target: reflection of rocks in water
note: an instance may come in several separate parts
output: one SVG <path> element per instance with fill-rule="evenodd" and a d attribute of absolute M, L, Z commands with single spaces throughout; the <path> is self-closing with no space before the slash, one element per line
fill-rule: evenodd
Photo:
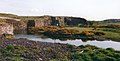
<path fill-rule="evenodd" d="M 40 37 L 37 38 L 41 38 L 44 39 L 48 38 L 48 37 L 42 34 L 40 35 L 36 35 Z"/>
<path fill-rule="evenodd" d="M 82 42 L 87 42 L 91 40 L 89 40 L 82 40 Z"/>
<path fill-rule="evenodd" d="M 25 30 L 14 30 L 14 34 L 27 34 L 27 31 Z"/>
<path fill-rule="evenodd" d="M 104 40 L 111 41 L 111 39 L 109 38 L 107 38 Z"/>

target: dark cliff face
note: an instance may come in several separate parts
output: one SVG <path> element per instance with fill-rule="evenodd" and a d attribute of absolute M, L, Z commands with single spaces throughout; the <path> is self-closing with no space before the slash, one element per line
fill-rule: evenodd
<path fill-rule="evenodd" d="M 72 26 L 78 26 L 80 24 L 85 25 L 83 24 L 87 24 L 87 20 L 83 18 L 71 17 L 65 17 L 64 22 L 67 24 L 65 25 Z"/>
<path fill-rule="evenodd" d="M 60 24 L 59 20 L 55 17 L 51 17 L 51 22 L 52 20 L 51 25 L 56 26 L 58 26 Z"/>
<path fill-rule="evenodd" d="M 35 21 L 33 20 L 29 20 L 27 24 L 27 27 L 34 27 L 35 25 Z"/>
<path fill-rule="evenodd" d="M 32 32 L 30 31 L 32 27 L 35 27 L 35 21 L 33 20 L 29 20 L 27 24 L 27 34 L 30 34 Z"/>

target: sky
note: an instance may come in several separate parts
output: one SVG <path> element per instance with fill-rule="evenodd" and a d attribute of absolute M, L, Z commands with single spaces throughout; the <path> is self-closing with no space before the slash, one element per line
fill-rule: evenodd
<path fill-rule="evenodd" d="M 89 20 L 97 20 L 112 19 L 120 19 L 120 0 L 0 0 L 0 13 L 9 13 L 16 14 L 22 16 L 20 15 L 28 16 L 26 15 L 33 16 L 40 16 L 45 15 L 60 16 L 67 16 L 80 17 L 85 18 Z"/>

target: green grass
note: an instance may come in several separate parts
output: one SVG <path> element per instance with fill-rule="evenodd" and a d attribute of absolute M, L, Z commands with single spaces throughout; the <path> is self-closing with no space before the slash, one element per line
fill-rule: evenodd
<path fill-rule="evenodd" d="M 115 41 L 120 41 L 120 30 L 118 29 L 105 28 L 99 28 L 98 32 L 99 31 L 101 31 L 105 33 L 105 35 L 97 37 L 100 38 L 107 38 L 111 39 Z"/>
<path fill-rule="evenodd" d="M 99 40 L 110 39 L 114 41 L 119 41 L 120 43 L 120 29 L 116 29 L 108 28 L 97 28 L 97 30 L 94 30 L 95 31 L 102 32 L 106 33 L 104 34 L 106 35 L 98 36 L 93 36 L 95 37 Z M 94 31 L 93 30 L 94 28 L 90 28 L 76 27 L 65 27 L 68 29 L 75 29 L 81 31 L 79 32 L 86 31 Z"/>
<path fill-rule="evenodd" d="M 108 40 L 108 38 L 114 41 L 120 41 L 120 34 L 112 32 L 103 32 L 106 34 L 102 36 L 97 36 L 98 39 L 103 39 L 107 38 Z"/>
<path fill-rule="evenodd" d="M 80 32 L 89 30 L 93 30 L 95 28 L 90 28 L 78 27 L 65 27 L 68 29 L 73 29 L 81 31 Z"/>
<path fill-rule="evenodd" d="M 120 23 L 103 23 L 99 24 L 96 24 L 97 27 L 98 25 L 101 26 L 105 26 L 113 24 L 116 25 L 120 25 Z"/>

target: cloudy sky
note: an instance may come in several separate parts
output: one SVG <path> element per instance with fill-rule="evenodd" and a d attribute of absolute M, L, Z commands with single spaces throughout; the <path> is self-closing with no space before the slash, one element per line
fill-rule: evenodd
<path fill-rule="evenodd" d="M 46 15 L 61 16 L 74 16 L 81 17 L 92 20 L 100 20 L 112 18 L 120 18 L 120 0 L 0 0 L 0 13 L 11 13 L 19 15 L 35 15 L 33 16 L 37 15 L 35 16 L 40 15 L 40 16 L 42 15 Z"/>

